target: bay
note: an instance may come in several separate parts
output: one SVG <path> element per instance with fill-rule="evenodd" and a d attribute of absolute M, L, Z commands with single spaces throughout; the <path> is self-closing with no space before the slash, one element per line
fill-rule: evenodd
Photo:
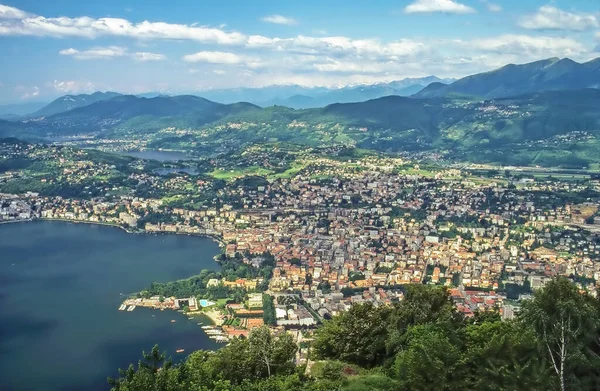
<path fill-rule="evenodd" d="M 190 320 L 181 313 L 137 308 L 134 312 L 117 311 L 124 294 L 141 290 L 153 281 L 168 281 L 189 277 L 205 269 L 216 270 L 218 266 L 211 257 L 219 253 L 218 244 L 207 238 L 172 235 L 133 235 L 113 227 L 71 223 L 69 222 L 32 222 L 0 225 L 0 390 L 107 390 L 106 376 L 117 376 L 117 368 L 124 368 L 141 357 L 142 350 L 149 351 L 155 343 L 176 360 L 182 358 L 175 350 L 184 348 L 186 353 L 198 349 L 216 349 L 219 345 L 209 338 L 196 323 L 200 320 Z"/>

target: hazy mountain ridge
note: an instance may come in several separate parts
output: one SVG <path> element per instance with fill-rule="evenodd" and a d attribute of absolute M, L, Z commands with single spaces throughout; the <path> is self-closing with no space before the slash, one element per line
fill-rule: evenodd
<path fill-rule="evenodd" d="M 22 116 L 36 111 L 40 109 L 47 104 L 43 102 L 29 102 L 27 103 L 20 103 L 12 104 L 0 105 L 0 119 L 9 120 L 18 120 Z"/>
<path fill-rule="evenodd" d="M 92 94 L 67 95 L 60 97 L 38 110 L 28 115 L 28 117 L 34 118 L 41 117 L 46 117 L 71 110 L 90 105 L 96 102 L 111 99 L 121 95 L 120 93 L 112 92 L 96 92 Z"/>
<path fill-rule="evenodd" d="M 207 123 L 215 121 L 227 115 L 245 110 L 260 109 L 248 103 L 239 103 L 228 105 L 213 102 L 197 96 L 185 95 L 171 97 L 161 96 L 150 98 L 146 98 L 129 95 L 118 95 L 110 99 L 99 100 L 91 104 L 55 114 L 41 120 L 29 122 L 30 127 L 53 133 L 67 134 L 75 132 L 93 132 L 114 127 L 136 118 L 136 123 L 130 125 L 131 128 L 154 128 L 152 123 L 162 119 L 165 126 L 201 126 Z"/>
<path fill-rule="evenodd" d="M 391 95 L 409 96 L 419 91 L 431 83 L 435 82 L 448 83 L 452 82 L 456 79 L 441 79 L 434 76 L 430 76 L 422 78 L 409 78 L 392 82 L 347 86 L 339 88 L 311 87 L 305 87 L 294 85 L 269 86 L 260 88 L 247 88 L 200 91 L 197 94 L 208 99 L 224 103 L 230 103 L 242 101 L 247 101 L 262 107 L 277 105 L 298 109 L 323 107 L 335 103 L 359 102 Z"/>
<path fill-rule="evenodd" d="M 380 151 L 445 151 L 468 160 L 485 161 L 503 161 L 562 165 L 569 164 L 582 165 L 600 160 L 600 88 L 561 90 L 553 89 L 491 99 L 473 98 L 459 92 L 447 93 L 440 97 L 420 98 L 421 93 L 407 98 L 395 95 L 354 103 L 336 103 L 320 108 L 298 110 L 282 106 L 259 107 L 250 103 L 221 104 L 207 99 L 189 95 L 146 98 L 129 95 L 121 95 L 46 117 L 17 122 L 0 122 L 0 133 L 6 136 L 37 138 L 60 135 L 93 134 L 103 131 L 109 137 L 124 140 L 135 140 L 144 134 L 151 148 L 184 149 L 193 144 L 198 150 L 217 151 L 237 150 L 250 143 L 279 142 L 309 146 L 351 146 Z M 556 85 L 569 79 L 572 67 L 584 67 L 591 73 L 598 72 L 600 61 L 578 64 L 568 60 L 550 59 L 520 66 L 510 65 L 483 75 L 489 82 L 481 90 L 490 92 L 509 91 L 508 85 L 500 75 L 517 71 L 531 79 L 531 74 Z M 300 104 L 310 104 L 313 98 L 296 94 L 288 99 Z M 446 91 L 450 87 L 434 81 L 426 90 L 430 92 Z M 482 78 L 480 74 L 452 84 L 465 85 Z M 362 93 L 372 87 L 358 87 Z M 179 129 L 183 132 L 163 131 L 167 129 Z"/>
<path fill-rule="evenodd" d="M 470 96 L 488 99 L 515 96 L 543 91 L 560 90 L 574 90 L 588 88 L 600 88 L 600 58 L 584 63 L 579 63 L 567 58 L 562 59 L 552 58 L 521 65 L 509 64 L 496 70 L 469 76 L 456 81 L 446 86 L 435 84 L 430 85 L 414 95 L 418 98 L 430 98 L 448 96 Z"/>

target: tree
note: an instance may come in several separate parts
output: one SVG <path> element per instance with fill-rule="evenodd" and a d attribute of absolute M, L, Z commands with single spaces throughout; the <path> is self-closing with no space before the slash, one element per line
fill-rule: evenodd
<path fill-rule="evenodd" d="M 458 374 L 463 380 L 464 389 L 470 389 L 494 391 L 527 389 L 528 390 L 545 390 L 555 388 L 549 380 L 551 373 L 541 345 L 537 339 L 532 328 L 515 321 L 488 320 L 477 321 L 467 326 L 462 341 L 465 346 Z"/>
<path fill-rule="evenodd" d="M 251 356 L 259 359 L 266 367 L 268 377 L 282 369 L 288 367 L 292 360 L 297 349 L 289 334 L 285 333 L 276 337 L 274 337 L 268 327 L 263 326 L 251 332 L 248 339 L 249 345 L 249 351 Z"/>
<path fill-rule="evenodd" d="M 391 312 L 391 307 L 376 307 L 370 303 L 353 305 L 350 310 L 335 317 L 331 320 L 327 321 L 316 331 L 313 346 L 315 354 L 320 358 L 332 358 L 366 367 L 372 367 L 382 363 L 386 355 L 387 322 Z"/>
<path fill-rule="evenodd" d="M 394 357 L 401 347 L 406 344 L 406 333 L 410 327 L 430 323 L 435 323 L 446 328 L 450 332 L 458 331 L 463 325 L 464 318 L 456 310 L 451 300 L 446 288 L 421 285 L 411 285 L 406 287 L 406 292 L 404 300 L 394 306 L 389 323 L 389 337 L 386 341 L 389 357 Z M 452 339 L 456 337 L 451 335 Z"/>
<path fill-rule="evenodd" d="M 521 320 L 526 324 L 532 325 L 538 337 L 545 346 L 553 368 L 559 380 L 561 390 L 567 390 L 567 382 L 576 383 L 577 379 L 572 378 L 574 361 L 585 355 L 585 347 L 595 336 L 597 330 L 598 318 L 597 305 L 591 297 L 578 291 L 575 285 L 565 278 L 559 277 L 551 281 L 541 290 L 536 293 L 533 299 L 524 303 L 521 313 Z"/>
<path fill-rule="evenodd" d="M 452 344 L 442 330 L 430 324 L 411 327 L 407 333 L 408 344 L 405 349 L 398 353 L 394 366 L 397 379 L 402 383 L 400 389 L 439 390 L 450 390 L 457 389 L 453 383 L 453 375 L 458 364 L 460 357 L 458 348 Z"/>

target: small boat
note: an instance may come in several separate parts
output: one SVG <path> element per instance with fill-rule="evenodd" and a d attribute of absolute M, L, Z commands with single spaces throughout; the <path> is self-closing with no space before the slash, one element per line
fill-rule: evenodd
<path fill-rule="evenodd" d="M 177 321 L 175 320 L 171 320 L 171 323 L 175 323 Z"/>
<path fill-rule="evenodd" d="M 204 323 L 200 322 L 198 323 L 196 324 L 198 325 L 202 325 Z"/>
<path fill-rule="evenodd" d="M 184 349 L 178 349 L 177 348 L 176 353 L 183 353 L 184 351 Z"/>
<path fill-rule="evenodd" d="M 120 311 L 123 311 L 128 307 L 124 304 L 122 304 L 119 308 Z"/>

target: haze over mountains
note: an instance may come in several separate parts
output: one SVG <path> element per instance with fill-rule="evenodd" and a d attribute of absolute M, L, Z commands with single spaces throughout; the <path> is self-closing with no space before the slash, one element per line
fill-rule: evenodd
<path fill-rule="evenodd" d="M 25 138 L 38 138 L 86 134 L 119 140 L 136 140 L 142 137 L 151 140 L 149 147 L 178 149 L 193 148 L 199 153 L 211 153 L 238 150 L 251 143 L 278 142 L 316 147 L 339 145 L 391 152 L 406 151 L 450 151 L 483 161 L 490 159 L 522 163 L 583 164 L 600 159 L 600 142 L 596 143 L 596 135 L 600 138 L 600 60 L 581 64 L 568 60 L 549 59 L 522 65 L 508 65 L 497 70 L 467 77 L 446 86 L 437 81 L 411 97 L 393 95 L 354 103 L 335 103 L 325 107 L 299 110 L 277 105 L 262 108 L 252 103 L 225 104 L 191 95 L 143 97 L 110 93 L 62 97 L 36 112 L 36 116 L 22 121 L 0 122 L 0 136 L 15 136 Z M 342 89 L 334 91 L 346 97 L 378 94 L 389 89 L 402 90 L 402 83 Z M 286 99 L 309 104 L 317 99 L 298 94 Z M 540 151 L 551 146 L 556 149 L 550 159 Z M 257 91 L 265 96 L 282 87 L 271 87 Z M 324 96 L 331 97 L 334 92 L 314 89 Z M 251 92 L 242 89 L 237 91 L 241 95 Z"/>
<path fill-rule="evenodd" d="M 428 85 L 435 82 L 445 84 L 453 83 L 457 79 L 441 79 L 435 76 L 430 76 L 421 78 L 408 78 L 387 83 L 379 83 L 368 85 L 346 86 L 341 88 L 307 87 L 292 85 L 271 86 L 259 88 L 249 88 L 214 90 L 202 91 L 198 93 L 205 98 L 222 103 L 249 102 L 264 107 L 276 105 L 298 109 L 323 107 L 335 103 L 359 102 L 391 95 L 404 96 L 413 95 Z"/>
<path fill-rule="evenodd" d="M 379 83 L 370 85 L 348 86 L 340 88 L 312 87 L 305 87 L 297 85 L 276 85 L 257 88 L 248 88 L 213 90 L 202 91 L 192 94 L 217 102 L 225 104 L 241 102 L 248 102 L 263 107 L 278 105 L 298 109 L 323 107 L 329 104 L 336 103 L 358 102 L 390 95 L 407 96 L 414 94 L 433 82 L 446 83 L 452 82 L 456 79 L 441 79 L 434 76 L 430 76 L 422 78 L 412 78 L 386 83 Z M 29 103 L 0 106 L 0 119 L 13 120 L 18 120 L 22 117 L 34 118 L 41 117 L 46 117 L 104 100 L 113 98 L 122 94 L 115 92 L 96 92 L 92 94 L 64 95 L 46 105 L 39 103 Z M 169 95 L 156 92 L 149 92 L 135 95 L 139 97 L 150 98 Z"/>

